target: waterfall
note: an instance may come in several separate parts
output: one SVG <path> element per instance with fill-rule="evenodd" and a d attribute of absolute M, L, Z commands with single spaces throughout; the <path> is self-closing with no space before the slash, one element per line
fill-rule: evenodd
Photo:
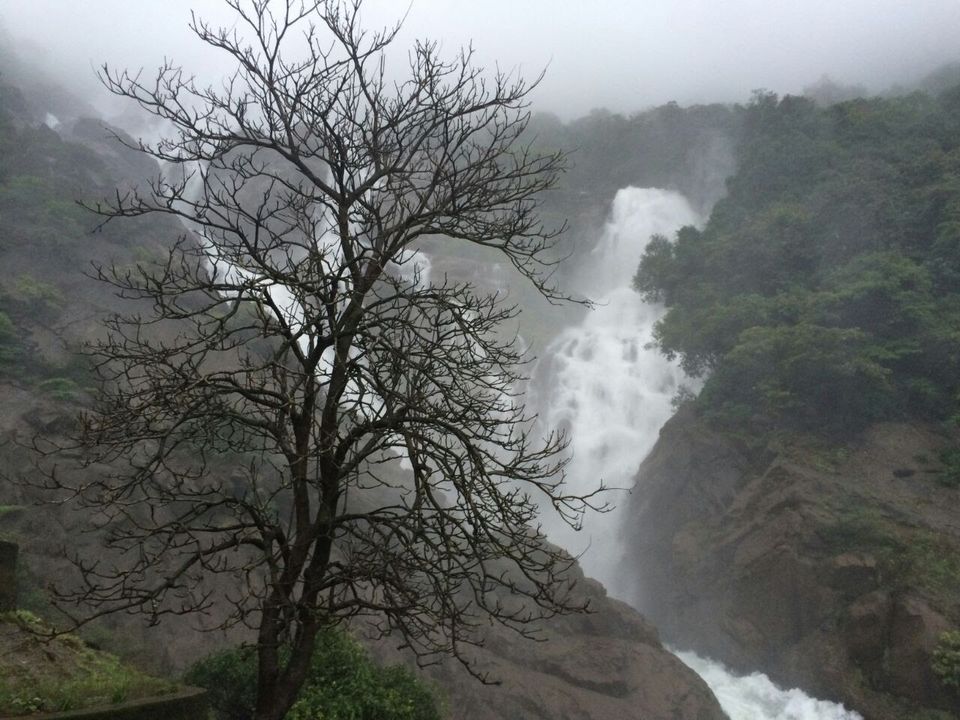
<path fill-rule="evenodd" d="M 578 556 L 592 575 L 603 583 L 611 594 L 622 598 L 627 588 L 618 566 L 619 553 L 614 551 L 626 495 L 641 460 L 655 444 L 659 430 L 672 413 L 671 400 L 683 379 L 680 369 L 651 346 L 654 326 L 664 309 L 646 303 L 629 285 L 646 244 L 652 234 L 671 234 L 681 225 L 697 223 L 698 217 L 683 196 L 665 190 L 628 188 L 619 191 L 614 201 L 611 216 L 594 251 L 586 261 L 575 289 L 597 303 L 580 325 L 565 329 L 548 345 L 535 374 L 532 400 L 546 429 L 563 429 L 569 437 L 570 462 L 567 468 L 568 489 L 578 494 L 588 494 L 602 482 L 611 489 L 606 498 L 615 508 L 609 513 L 587 516 L 582 533 L 578 533 L 546 514 L 542 520 L 551 539 Z"/>
<path fill-rule="evenodd" d="M 688 202 L 680 194 L 658 189 L 627 187 L 618 192 L 598 244 L 586 262 L 576 290 L 596 301 L 596 306 L 579 325 L 566 328 L 547 347 L 533 377 L 529 403 L 537 409 L 545 430 L 564 429 L 569 437 L 571 454 L 567 472 L 568 489 L 579 494 L 589 493 L 602 482 L 612 488 L 629 488 L 639 465 L 656 441 L 660 429 L 672 413 L 671 398 L 686 380 L 681 370 L 652 347 L 654 325 L 664 312 L 662 307 L 645 303 L 629 284 L 651 234 L 671 235 L 680 227 L 700 220 Z M 688 652 L 678 656 L 701 676 L 714 691 L 731 720 L 861 720 L 860 716 L 835 704 L 813 699 L 798 690 L 781 690 L 760 673 L 737 678 L 720 665 Z M 618 541 L 622 517 L 617 509 L 586 518 L 581 534 L 543 514 L 544 529 L 553 541 L 580 556 L 585 572 L 604 583 L 610 593 L 627 601 L 626 592 L 631 582 L 619 560 L 622 556 Z M 625 489 L 610 492 L 610 502 L 625 506 Z"/>

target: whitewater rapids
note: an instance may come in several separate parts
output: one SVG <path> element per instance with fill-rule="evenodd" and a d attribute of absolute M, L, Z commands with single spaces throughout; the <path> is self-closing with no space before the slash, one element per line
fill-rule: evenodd
<path fill-rule="evenodd" d="M 696 388 L 675 363 L 668 361 L 652 346 L 654 326 L 664 313 L 663 307 L 647 303 L 629 285 L 651 234 L 671 236 L 679 227 L 701 222 L 684 196 L 666 190 L 628 187 L 617 192 L 609 219 L 583 270 L 581 282 L 575 289 L 597 303 L 580 325 L 565 329 L 547 347 L 534 379 L 532 398 L 545 429 L 564 429 L 568 434 L 571 455 L 567 471 L 569 489 L 581 495 L 593 491 L 601 480 L 610 488 L 630 488 L 638 467 L 656 442 L 660 429 L 673 413 L 671 400 L 682 384 Z M 721 665 L 691 653 L 679 652 L 678 657 L 706 680 L 731 720 L 862 720 L 861 716 L 836 704 L 811 698 L 799 690 L 781 690 L 760 672 L 738 678 Z M 630 603 L 631 578 L 625 576 L 619 540 L 623 517 L 618 510 L 587 518 L 580 534 L 544 515 L 545 530 L 553 541 L 579 556 L 585 571 L 605 584 L 611 594 Z M 624 489 L 610 493 L 609 502 L 625 507 Z"/>

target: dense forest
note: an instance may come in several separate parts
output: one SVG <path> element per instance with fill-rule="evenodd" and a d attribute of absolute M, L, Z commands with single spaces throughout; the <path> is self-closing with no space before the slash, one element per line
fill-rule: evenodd
<path fill-rule="evenodd" d="M 872 421 L 908 416 L 944 420 L 957 412 L 960 351 L 960 137 L 960 88 L 933 95 L 917 93 L 891 98 L 857 99 L 822 108 L 807 98 L 758 93 L 744 111 L 737 173 L 727 181 L 728 195 L 717 204 L 705 228 L 684 227 L 674 239 L 658 237 L 647 247 L 634 286 L 650 299 L 664 302 L 669 310 L 658 329 L 658 341 L 667 355 L 679 357 L 688 374 L 708 376 L 699 401 L 708 412 L 729 422 L 854 432 Z"/>

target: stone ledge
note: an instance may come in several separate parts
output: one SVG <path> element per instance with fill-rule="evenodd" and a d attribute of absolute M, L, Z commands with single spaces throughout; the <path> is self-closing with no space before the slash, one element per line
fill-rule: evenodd
<path fill-rule="evenodd" d="M 110 706 L 102 706 L 58 713 L 52 713 L 9 716 L 0 716 L 0 720 L 202 720 L 208 717 L 207 691 L 199 688 L 185 688 L 184 690 L 168 695 L 134 700 Z"/>

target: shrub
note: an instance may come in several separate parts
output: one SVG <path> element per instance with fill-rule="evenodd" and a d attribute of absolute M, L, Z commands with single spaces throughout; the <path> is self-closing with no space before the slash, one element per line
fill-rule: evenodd
<path fill-rule="evenodd" d="M 252 717 L 255 705 L 256 671 L 256 658 L 254 650 L 248 647 L 240 647 L 212 654 L 194 664 L 186 674 L 184 680 L 189 684 L 204 688 L 208 691 L 209 700 L 218 720 L 248 720 Z"/>
<path fill-rule="evenodd" d="M 308 679 L 297 701 L 286 716 L 287 720 L 441 720 L 439 704 L 432 690 L 409 670 L 403 666 L 381 667 L 375 664 L 357 642 L 341 630 L 329 629 L 320 634 Z M 211 705 L 218 720 L 247 720 L 252 717 L 255 705 L 256 655 L 252 647 L 240 647 L 213 654 L 195 664 L 184 677 L 187 683 L 208 689 Z"/>
<path fill-rule="evenodd" d="M 932 667 L 934 672 L 944 684 L 960 692 L 960 631 L 946 631 L 941 635 L 933 653 Z"/>
<path fill-rule="evenodd" d="M 13 289 L 14 293 L 13 298 L 17 303 L 23 306 L 25 311 L 50 319 L 58 316 L 67 302 L 61 290 L 55 286 L 37 279 L 29 274 L 23 274 L 18 277 L 14 283 Z"/>

